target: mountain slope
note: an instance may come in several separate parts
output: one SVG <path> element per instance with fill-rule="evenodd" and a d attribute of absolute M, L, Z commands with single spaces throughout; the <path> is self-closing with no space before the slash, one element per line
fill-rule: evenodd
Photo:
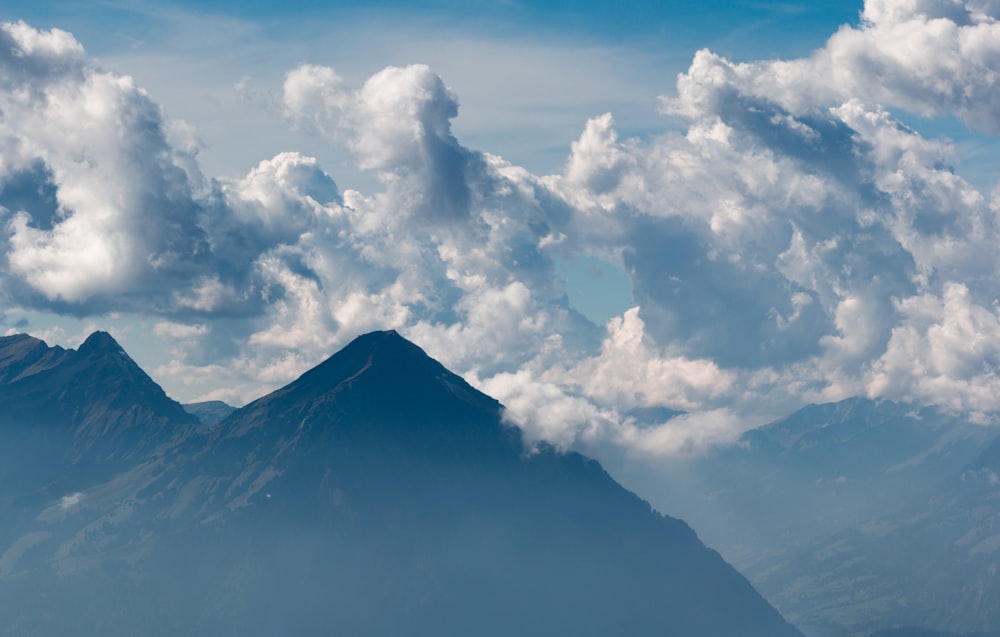
<path fill-rule="evenodd" d="M 876 519 L 946 481 L 979 454 L 996 435 L 991 428 L 972 424 L 931 408 L 919 408 L 899 403 L 853 398 L 836 403 L 810 405 L 776 422 L 745 432 L 734 446 L 715 449 L 701 457 L 666 460 L 657 467 L 659 482 L 671 486 L 654 503 L 691 521 L 707 541 L 718 548 L 753 580 L 783 560 L 790 548 L 839 529 L 846 529 Z"/>
<path fill-rule="evenodd" d="M 153 461 L 193 432 L 196 420 L 189 415 L 137 366 L 108 333 L 95 332 L 76 350 L 47 346 L 43 341 L 23 334 L 0 338 L 0 452 L 0 548 L 0 576 L 11 571 L 22 553 L 39 537 L 30 535 L 38 528 L 38 516 L 72 500 L 85 487 L 112 479 L 140 463 Z M 68 539 L 47 531 L 53 541 Z"/>
<path fill-rule="evenodd" d="M 637 635 L 783 637 L 799 636 L 717 553 L 706 548 L 684 522 L 661 515 L 613 481 L 594 460 L 545 448 L 526 449 L 517 430 L 503 423 L 500 404 L 475 390 L 393 331 L 366 335 L 286 387 L 256 401 L 112 479 L 38 505 L 35 520 L 0 556 L 0 633 L 212 635 L 335 634 L 366 635 Z M 74 612 L 64 616 L 44 613 L 33 600 L 44 591 L 45 605 L 66 603 Z"/>

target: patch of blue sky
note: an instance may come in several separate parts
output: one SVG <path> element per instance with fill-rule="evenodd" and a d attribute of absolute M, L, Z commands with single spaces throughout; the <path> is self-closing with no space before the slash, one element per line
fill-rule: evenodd
<path fill-rule="evenodd" d="M 599 257 L 588 255 L 578 255 L 571 258 L 558 259 L 556 263 L 557 271 L 566 283 L 566 291 L 570 305 L 597 325 L 604 326 L 611 318 L 621 315 L 633 305 L 630 277 L 620 266 Z"/>
<path fill-rule="evenodd" d="M 972 129 L 956 117 L 926 117 L 899 109 L 894 109 L 892 114 L 907 126 L 919 132 L 922 136 L 950 144 L 954 151 L 953 171 L 980 191 L 988 199 L 990 194 L 1000 183 L 1000 144 L 995 136 L 988 136 L 979 131 Z"/>

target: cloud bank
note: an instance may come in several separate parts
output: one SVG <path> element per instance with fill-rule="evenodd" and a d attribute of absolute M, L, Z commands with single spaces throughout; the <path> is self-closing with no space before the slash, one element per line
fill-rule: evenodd
<path fill-rule="evenodd" d="M 184 123 L 172 121 L 132 80 L 99 68 L 70 34 L 11 23 L 0 26 L 0 220 L 0 291 L 8 306 L 85 316 L 116 312 L 156 318 L 155 334 L 173 344 L 174 360 L 154 372 L 169 386 L 199 388 L 200 397 L 242 401 L 290 379 L 362 331 L 395 328 L 508 405 L 510 417 L 531 436 L 566 446 L 611 443 L 645 455 L 691 452 L 734 438 L 742 429 L 804 403 L 858 394 L 934 404 L 986 417 L 1000 409 L 1000 279 L 995 258 L 1000 195 L 981 193 L 955 173 L 949 141 L 924 137 L 904 123 L 909 116 L 957 118 L 985 134 L 1000 132 L 1000 5 L 990 1 L 871 0 L 855 26 L 844 26 L 808 58 L 737 63 L 701 50 L 660 107 L 683 130 L 643 139 L 621 139 L 611 113 L 587 121 L 560 174 L 535 175 L 497 156 L 465 147 L 451 131 L 460 103 L 445 81 L 423 65 L 385 68 L 359 86 L 349 86 L 328 66 L 303 65 L 288 72 L 280 89 L 285 122 L 350 150 L 360 167 L 378 176 L 378 192 L 344 191 L 316 160 L 291 151 L 262 161 L 240 180 L 212 179 L 199 171 L 197 137 Z M 571 307 L 555 265 L 580 254 L 617 262 L 630 275 L 636 307 L 599 327 Z"/>

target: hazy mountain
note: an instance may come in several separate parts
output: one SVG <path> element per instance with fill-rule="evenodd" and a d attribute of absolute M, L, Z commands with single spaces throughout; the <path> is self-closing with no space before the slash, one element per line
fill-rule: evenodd
<path fill-rule="evenodd" d="M 799 537 L 743 565 L 756 586 L 811 637 L 862 636 L 884 627 L 907 625 L 959 632 L 994 630 L 1000 625 L 1000 508 L 1000 444 L 984 442 L 995 436 L 993 429 L 962 423 L 933 410 L 909 411 L 901 404 L 854 401 L 809 409 L 813 414 L 832 413 L 852 416 L 844 436 L 828 430 L 842 428 L 841 420 L 814 419 L 828 424 L 818 429 L 802 426 L 805 421 L 796 416 L 748 435 L 749 449 L 771 449 L 764 455 L 795 458 L 779 465 L 784 472 L 800 461 L 801 495 L 816 494 L 797 505 L 794 486 L 777 490 L 775 514 L 793 526 L 800 515 L 815 515 L 818 523 L 827 525 L 829 530 Z M 842 470 L 845 481 L 808 481 L 813 475 L 835 475 Z M 775 477 L 762 470 L 759 480 L 770 485 Z M 752 504 L 752 493 L 740 495 Z"/>
<path fill-rule="evenodd" d="M 720 550 L 788 618 L 812 637 L 842 637 L 845 625 L 860 635 L 882 627 L 919 624 L 913 615 L 891 613 L 901 589 L 885 571 L 880 555 L 853 556 L 845 549 L 870 533 L 885 533 L 882 521 L 893 511 L 905 515 L 907 504 L 928 502 L 930 495 L 960 474 L 985 449 L 996 434 L 993 428 L 975 425 L 932 408 L 920 408 L 898 403 L 855 398 L 835 403 L 810 406 L 763 427 L 746 432 L 734 446 L 718 448 L 702 457 L 662 460 L 652 478 L 664 485 L 653 504 L 691 522 L 705 541 Z M 903 534 L 886 543 L 883 553 L 901 554 L 910 541 Z M 651 477 L 629 474 L 629 467 L 615 467 L 629 484 L 649 483 Z M 986 625 L 923 624 L 969 631 Z M 938 565 L 957 573 L 949 557 Z M 871 568 L 863 572 L 858 565 L 863 562 Z"/>
<path fill-rule="evenodd" d="M 205 401 L 203 402 L 183 404 L 183 408 L 189 413 L 195 416 L 201 423 L 206 425 L 215 424 L 222 421 L 234 412 L 236 408 L 222 401 Z"/>
<path fill-rule="evenodd" d="M 222 422 L 209 427 L 189 427 L 109 479 L 82 481 L 60 493 L 22 493 L 16 508 L 19 533 L 0 549 L 0 634 L 9 635 L 62 634 L 205 635 L 548 635 L 799 636 L 736 571 L 703 544 L 683 521 L 661 515 L 613 481 L 594 460 L 545 448 L 526 449 L 517 430 L 502 423 L 500 404 L 477 391 L 394 332 L 367 334 L 289 385 L 234 412 Z"/>
<path fill-rule="evenodd" d="M 813 593 L 800 597 L 794 613 L 815 614 L 818 603 L 829 610 L 830 617 L 841 618 L 847 627 L 861 626 L 855 601 L 866 598 L 875 602 L 875 609 L 867 612 L 883 624 L 908 624 L 961 632 L 996 630 L 1000 622 L 1000 445 L 996 441 L 974 461 L 940 487 L 929 491 L 893 514 L 849 532 L 841 532 L 813 545 L 796 558 L 799 563 L 819 570 L 824 576 L 813 583 Z M 779 567 L 771 577 L 774 586 L 793 587 L 792 573 Z M 854 600 L 845 599 L 835 591 L 849 584 L 856 593 Z"/>
<path fill-rule="evenodd" d="M 976 425 L 931 408 L 919 408 L 889 401 L 852 398 L 841 402 L 809 406 L 771 424 L 744 433 L 735 445 L 717 448 L 700 457 L 667 459 L 659 464 L 655 479 L 668 486 L 657 497 L 655 505 L 691 521 L 701 536 L 754 580 L 794 547 L 839 529 L 849 528 L 879 518 L 946 481 L 978 456 L 996 434 L 992 428 Z M 640 482 L 632 475 L 629 484 Z"/>

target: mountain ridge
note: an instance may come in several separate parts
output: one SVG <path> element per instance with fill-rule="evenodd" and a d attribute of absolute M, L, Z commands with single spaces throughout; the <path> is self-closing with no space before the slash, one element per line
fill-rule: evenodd
<path fill-rule="evenodd" d="M 95 332 L 76 350 L 48 346 L 44 341 L 25 335 L 0 337 L 0 403 L 5 407 L 0 413 L 0 429 L 5 443 L 0 449 L 0 479 L 8 484 L 37 483 L 37 488 L 52 489 L 57 485 L 71 483 L 83 476 L 110 475 L 135 461 L 169 445 L 175 437 L 188 435 L 197 422 L 132 360 L 107 332 Z"/>
<path fill-rule="evenodd" d="M 194 423 L 193 418 L 139 367 L 108 332 L 95 331 L 76 350 L 48 346 L 45 342 L 26 335 L 17 335 L 0 338 L 0 398 L 7 406 L 7 412 L 0 416 L 9 421 L 17 419 L 19 410 L 31 411 L 34 418 L 43 413 L 43 419 L 64 421 L 78 430 L 88 424 L 87 412 L 114 407 L 128 412 L 130 400 L 147 408 L 150 417 L 180 423 Z M 131 420 L 142 419 L 141 414 Z"/>
<path fill-rule="evenodd" d="M 0 586 L 0 632 L 13 635 L 12 626 L 29 626 L 41 633 L 174 635 L 343 633 L 347 634 L 544 635 L 562 632 L 597 636 L 623 631 L 636 635 L 802 637 L 718 553 L 704 546 L 686 522 L 655 513 L 649 504 L 614 481 L 597 461 L 545 447 L 527 450 L 517 429 L 503 422 L 500 403 L 476 390 L 394 332 L 364 335 L 291 383 L 247 405 L 214 426 L 193 428 L 173 444 L 143 453 L 117 474 L 23 498 L 14 534 L 0 540 Z M 31 591 L 44 591 L 46 603 L 74 604 L 73 620 L 38 614 Z"/>

